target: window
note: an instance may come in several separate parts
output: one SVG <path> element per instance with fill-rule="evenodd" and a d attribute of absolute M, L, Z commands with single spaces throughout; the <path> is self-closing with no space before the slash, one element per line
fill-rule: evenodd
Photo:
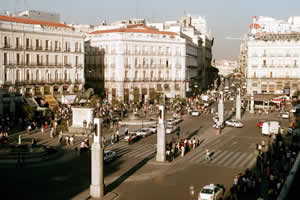
<path fill-rule="evenodd" d="M 135 77 L 134 77 L 136 81 L 138 77 L 138 71 L 135 72 Z"/>
<path fill-rule="evenodd" d="M 257 87 L 257 83 L 252 83 L 253 88 L 254 87 Z"/>
<path fill-rule="evenodd" d="M 49 46 L 49 40 L 46 40 L 45 45 L 46 50 L 48 50 Z"/>
<path fill-rule="evenodd" d="M 8 63 L 8 54 L 6 53 L 4 53 L 4 65 L 7 65 Z"/>
<path fill-rule="evenodd" d="M 144 81 L 146 77 L 146 72 L 144 70 L 143 72 L 143 77 Z"/>
<path fill-rule="evenodd" d="M 16 61 L 17 63 L 15 64 L 20 65 L 20 54 L 18 52 L 16 56 Z"/>
<path fill-rule="evenodd" d="M 29 49 L 30 47 L 30 43 L 29 38 L 26 38 L 26 49 Z"/>
<path fill-rule="evenodd" d="M 125 80 L 128 79 L 128 71 L 126 69 L 125 74 Z"/>
<path fill-rule="evenodd" d="M 58 81 L 59 77 L 57 69 L 55 72 L 55 81 Z"/>
<path fill-rule="evenodd" d="M 294 60 L 294 67 L 297 67 L 297 60 Z"/>
<path fill-rule="evenodd" d="M 30 80 L 30 73 L 28 69 L 26 72 L 26 80 L 30 81 L 28 80 Z"/>
<path fill-rule="evenodd" d="M 58 41 L 55 41 L 55 51 L 59 50 L 58 49 Z"/>
<path fill-rule="evenodd" d="M 254 76 L 252 77 L 256 78 L 256 72 L 254 72 Z"/>
<path fill-rule="evenodd" d="M 9 46 L 8 37 L 6 36 L 4 36 L 4 48 L 8 48 Z"/>
<path fill-rule="evenodd" d="M 266 64 L 266 60 L 263 60 L 263 65 L 265 68 Z"/>
<path fill-rule="evenodd" d="M 78 66 L 78 56 L 76 56 L 75 59 L 75 66 Z"/>
<path fill-rule="evenodd" d="M 272 78 L 272 72 L 270 72 L 270 78 Z"/>
<path fill-rule="evenodd" d="M 36 60 L 38 67 L 40 64 L 40 55 L 38 53 L 36 59 L 38 60 Z"/>
<path fill-rule="evenodd" d="M 49 65 L 49 55 L 46 55 L 46 65 Z"/>
<path fill-rule="evenodd" d="M 166 67 L 168 67 L 168 60 L 166 60 Z"/>
<path fill-rule="evenodd" d="M 79 51 L 78 50 L 78 42 L 75 42 L 75 52 Z"/>
<path fill-rule="evenodd" d="M 55 55 L 55 64 L 57 67 L 58 63 L 58 55 Z"/>
<path fill-rule="evenodd" d="M 30 55 L 28 54 L 26 54 L 26 65 L 29 65 L 30 63 Z"/>
<path fill-rule="evenodd" d="M 20 71 L 18 70 L 16 70 L 16 80 L 17 82 L 20 81 Z"/>
<path fill-rule="evenodd" d="M 64 78 L 65 81 L 69 80 L 68 79 L 68 73 L 69 72 L 65 71 Z"/>
<path fill-rule="evenodd" d="M 16 48 L 19 48 L 19 38 L 17 36 L 16 41 Z"/>
<path fill-rule="evenodd" d="M 36 39 L 36 49 L 39 49 L 39 41 L 40 40 Z"/>
<path fill-rule="evenodd" d="M 37 70 L 36 73 L 36 80 L 39 81 L 39 70 Z"/>

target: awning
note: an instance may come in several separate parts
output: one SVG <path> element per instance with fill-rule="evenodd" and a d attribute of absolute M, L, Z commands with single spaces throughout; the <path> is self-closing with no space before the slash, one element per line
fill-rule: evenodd
<path fill-rule="evenodd" d="M 36 109 L 38 106 L 37 102 L 32 98 L 25 98 L 26 103 L 31 107 L 31 108 Z"/>
<path fill-rule="evenodd" d="M 61 103 L 64 104 L 73 104 L 76 97 L 76 95 L 62 95 Z M 79 103 L 86 103 L 87 101 L 85 99 L 81 99 Z"/>
<path fill-rule="evenodd" d="M 53 95 L 45 95 L 45 97 L 44 95 L 45 99 L 48 103 L 50 108 L 58 107 L 59 105 L 57 101 L 56 100 Z"/>

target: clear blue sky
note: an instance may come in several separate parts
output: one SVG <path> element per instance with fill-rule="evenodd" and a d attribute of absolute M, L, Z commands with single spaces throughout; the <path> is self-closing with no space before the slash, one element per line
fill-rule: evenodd
<path fill-rule="evenodd" d="M 111 21 L 138 17 L 157 22 L 167 20 L 174 20 L 178 19 L 183 15 L 185 11 L 193 15 L 205 16 L 209 27 L 212 31 L 215 41 L 213 49 L 213 55 L 215 59 L 238 59 L 239 52 L 239 48 L 241 41 L 237 40 L 225 40 L 225 36 L 237 37 L 241 37 L 248 31 L 248 27 L 252 20 L 252 16 L 270 16 L 275 18 L 287 20 L 288 16 L 293 16 L 300 15 L 300 0 L 104 0 L 14 0 L 0 0 L 0 11 L 9 10 L 14 11 L 18 11 L 27 9 L 58 12 L 61 16 L 61 19 L 69 23 L 93 24 L 95 25 L 104 20 Z"/>

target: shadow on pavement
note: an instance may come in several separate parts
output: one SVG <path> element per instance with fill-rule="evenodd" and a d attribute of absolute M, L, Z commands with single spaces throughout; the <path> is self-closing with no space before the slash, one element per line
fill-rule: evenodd
<path fill-rule="evenodd" d="M 116 188 L 128 178 L 132 175 L 138 170 L 145 165 L 148 161 L 152 159 L 156 153 L 154 151 L 154 153 L 145 158 L 138 163 L 133 167 L 123 174 L 117 179 L 113 182 L 107 186 L 106 185 L 105 192 L 107 194 L 109 192 L 113 191 Z"/>

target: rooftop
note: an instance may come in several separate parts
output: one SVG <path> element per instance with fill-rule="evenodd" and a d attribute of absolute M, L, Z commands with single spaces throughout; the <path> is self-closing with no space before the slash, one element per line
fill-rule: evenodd
<path fill-rule="evenodd" d="M 28 24 L 32 24 L 48 26 L 63 28 L 67 28 L 72 29 L 72 27 L 68 26 L 67 25 L 55 22 L 42 21 L 38 20 L 28 19 L 16 17 L 0 15 L 0 21 L 4 21 L 20 23 Z"/>

